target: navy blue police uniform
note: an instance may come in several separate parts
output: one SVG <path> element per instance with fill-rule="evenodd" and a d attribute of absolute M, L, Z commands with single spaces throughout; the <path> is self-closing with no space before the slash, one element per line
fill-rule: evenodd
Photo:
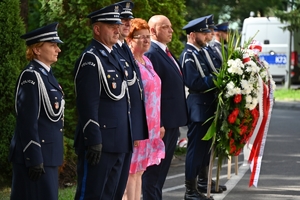
<path fill-rule="evenodd" d="M 142 179 L 143 183 L 142 185 L 143 199 L 147 200 L 150 199 L 162 199 L 162 189 L 172 160 L 179 134 L 179 127 L 186 125 L 187 121 L 186 99 L 182 73 L 177 59 L 172 55 L 173 59 L 171 59 L 163 49 L 154 41 L 152 40 L 150 48 L 145 54 L 151 61 L 156 72 L 159 76 L 162 82 L 161 101 L 161 124 L 165 129 L 165 133 L 163 140 L 165 145 L 166 155 L 159 165 L 149 166 L 143 174 Z"/>
<path fill-rule="evenodd" d="M 188 140 L 185 169 L 186 186 L 187 190 L 185 195 L 185 199 L 208 199 L 203 195 L 197 192 L 197 178 L 200 168 L 205 167 L 209 159 L 209 152 L 212 142 L 211 140 L 206 141 L 202 139 L 205 135 L 212 121 L 205 122 L 213 116 L 216 109 L 216 95 L 214 90 L 206 91 L 214 87 L 215 87 L 213 82 L 215 70 L 211 68 L 206 55 L 203 50 L 188 42 L 180 56 L 180 61 L 182 68 L 184 78 L 184 82 L 189 91 L 189 94 L 187 98 L 188 118 L 188 130 L 187 134 Z M 203 16 L 190 22 L 183 28 L 188 35 L 192 32 L 209 32 L 206 22 L 208 20 Z"/>
<path fill-rule="evenodd" d="M 210 65 L 219 66 L 223 65 L 222 64 L 222 50 L 221 50 L 215 46 L 213 42 L 209 42 L 209 44 L 205 47 L 204 48 L 208 53 L 210 56 L 209 60 L 208 60 L 210 63 Z M 215 30 L 217 28 L 214 23 L 214 15 L 213 15 L 204 16 L 207 18 L 207 24 L 209 29 L 211 29 Z"/>
<path fill-rule="evenodd" d="M 144 97 L 144 92 L 141 77 L 140 71 L 136 63 L 132 53 L 125 40 L 124 42 L 119 40 L 117 44 L 114 45 L 114 51 L 116 51 L 120 60 L 119 60 L 125 71 L 125 75 L 128 82 L 130 99 L 131 105 L 131 115 L 132 135 L 134 141 L 139 140 L 143 140 L 148 138 L 148 131 L 146 117 Z M 123 1 L 118 3 L 122 6 L 122 10 L 120 14 L 120 19 L 134 19 L 132 11 L 134 3 L 130 1 Z M 116 199 L 122 199 L 123 194 L 122 191 L 124 191 L 126 187 L 127 181 L 127 177 L 123 176 L 119 183 L 119 186 L 116 193 Z M 130 151 L 126 156 L 122 173 L 126 173 L 130 170 L 131 158 L 132 154 Z"/>
<path fill-rule="evenodd" d="M 205 54 L 205 56 L 211 69 L 213 69 L 213 71 L 219 71 L 219 69 L 222 65 L 223 56 L 222 55 L 222 50 L 221 50 L 214 45 L 214 42 L 209 42 L 209 44 L 204 47 L 202 47 L 202 50 Z M 206 166 L 207 167 L 203 167 L 199 170 L 198 181 L 198 190 L 201 192 L 207 192 L 208 174 L 209 161 L 208 159 Z M 213 180 L 210 182 L 212 183 L 211 188 L 211 193 L 221 193 L 226 190 L 228 188 L 224 185 L 220 185 L 217 191 L 215 185 L 216 182 Z M 214 19 L 213 21 L 214 16 L 213 15 L 209 15 L 204 17 L 208 18 L 207 19 L 207 23 L 208 27 L 210 30 L 214 30 L 217 28 L 214 23 Z"/>
<path fill-rule="evenodd" d="M 24 68 L 19 77 L 16 86 L 15 106 L 16 112 L 16 125 L 14 135 L 11 142 L 9 159 L 13 164 L 13 175 L 11 193 L 11 200 L 53 200 L 58 199 L 58 166 L 62 165 L 63 161 L 63 127 L 64 101 L 62 89 L 53 75 L 49 67 L 40 61 L 34 59 Z M 57 34 L 57 27 L 58 23 L 51 24 L 37 29 L 21 36 L 21 38 L 25 39 L 28 46 L 41 42 L 45 42 L 62 43 Z M 28 172 L 36 166 L 40 166 L 38 174 L 32 174 Z"/>
<path fill-rule="evenodd" d="M 119 181 L 123 176 L 128 177 L 129 171 L 123 173 L 124 160 L 127 154 L 132 152 L 133 146 L 130 123 L 130 102 L 126 77 L 123 67 L 118 61 L 119 59 L 115 52 L 109 52 L 108 48 L 93 38 L 91 43 L 83 52 L 75 65 L 75 87 L 77 107 L 79 117 L 76 131 L 74 144 L 78 159 L 77 173 L 78 179 L 75 199 L 79 200 L 84 199 L 116 199 L 115 196 Z M 117 4 L 113 4 L 87 15 L 91 18 L 92 23 L 100 21 L 105 23 L 120 24 L 121 22 L 119 17 L 121 6 Z M 86 155 L 90 147 L 98 144 L 102 144 L 101 156 L 99 162 L 92 163 L 88 162 Z"/>

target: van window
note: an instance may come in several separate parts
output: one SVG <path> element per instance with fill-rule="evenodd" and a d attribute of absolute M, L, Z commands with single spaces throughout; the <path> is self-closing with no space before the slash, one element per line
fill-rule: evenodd
<path fill-rule="evenodd" d="M 288 44 L 289 32 L 287 31 L 282 31 L 284 30 L 280 28 L 284 26 L 281 24 L 269 24 L 271 25 L 267 25 L 267 29 L 265 29 L 267 33 L 265 34 L 267 35 L 266 39 L 268 39 L 271 45 L 272 44 Z"/>

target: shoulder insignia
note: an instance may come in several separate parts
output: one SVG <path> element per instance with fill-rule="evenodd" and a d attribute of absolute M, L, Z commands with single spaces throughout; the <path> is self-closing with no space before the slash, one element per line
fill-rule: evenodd
<path fill-rule="evenodd" d="M 191 49 L 187 49 L 187 52 L 192 52 L 192 50 Z"/>
<path fill-rule="evenodd" d="M 82 63 L 81 67 L 84 67 L 89 65 L 95 67 L 96 65 L 94 62 L 90 61 Z"/>

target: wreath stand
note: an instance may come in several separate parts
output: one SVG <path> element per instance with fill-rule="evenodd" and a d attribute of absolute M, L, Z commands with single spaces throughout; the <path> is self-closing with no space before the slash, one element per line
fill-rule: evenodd
<path fill-rule="evenodd" d="M 210 198 L 211 194 L 212 180 L 212 171 L 214 163 L 214 148 L 215 147 L 211 148 L 210 160 L 209 165 L 208 175 L 207 192 L 207 197 Z M 230 156 L 228 160 L 227 178 L 230 179 L 231 177 L 231 164 L 232 156 Z M 234 156 L 235 160 L 235 174 L 238 175 L 238 156 Z M 218 191 L 219 189 L 219 178 L 216 179 L 215 190 Z M 220 173 L 220 167 L 218 164 L 217 171 L 217 177 L 219 177 Z"/>

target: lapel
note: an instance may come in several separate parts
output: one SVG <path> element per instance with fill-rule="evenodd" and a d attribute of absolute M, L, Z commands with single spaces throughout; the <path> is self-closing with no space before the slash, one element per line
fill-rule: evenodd
<path fill-rule="evenodd" d="M 37 62 L 33 60 L 32 63 L 34 67 L 35 65 L 35 70 L 39 72 L 41 74 L 43 81 L 48 80 L 48 81 L 51 85 L 57 89 L 62 92 L 62 90 L 54 76 L 49 72 L 41 65 Z"/>
<path fill-rule="evenodd" d="M 160 55 L 161 53 L 161 55 L 176 72 L 176 74 L 178 74 L 182 79 L 182 76 L 179 71 L 180 69 L 181 71 L 180 67 L 178 70 L 178 68 L 172 59 L 170 58 L 169 57 L 166 52 L 161 49 L 156 43 L 152 42 L 151 41 L 151 45 L 153 45 L 153 46 Z M 171 54 L 175 61 L 178 65 L 179 67 L 180 65 L 177 60 L 172 53 Z M 182 74 L 182 71 L 181 72 Z"/>
<path fill-rule="evenodd" d="M 119 64 L 119 59 L 117 60 L 113 57 L 103 45 L 99 42 L 93 39 L 92 42 L 92 46 L 94 46 L 96 50 L 98 57 L 99 57 L 103 67 L 104 67 L 105 70 L 105 66 L 106 62 L 108 62 L 112 64 L 118 71 L 124 71 L 120 63 Z M 116 55 L 117 55 L 116 51 L 115 54 Z"/>

